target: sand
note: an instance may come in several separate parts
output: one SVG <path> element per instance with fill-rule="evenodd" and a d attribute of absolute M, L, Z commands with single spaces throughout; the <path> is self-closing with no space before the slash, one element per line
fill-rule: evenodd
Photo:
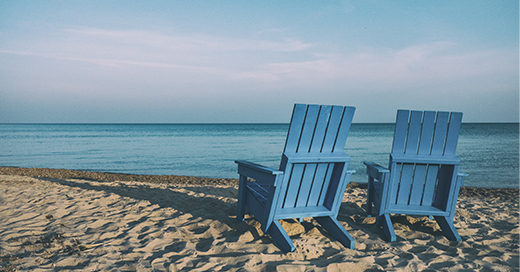
<path fill-rule="evenodd" d="M 366 189 L 361 186 L 349 186 L 344 196 L 338 219 L 356 241 L 356 250 L 347 249 L 333 239 L 312 219 L 305 219 L 301 224 L 295 221 L 282 221 L 297 248 L 294 252 L 285 254 L 275 245 L 269 236 L 263 234 L 257 221 L 249 215 L 243 223 L 235 220 L 237 189 L 236 180 L 222 179 L 206 179 L 169 176 L 152 180 L 147 176 L 104 174 L 65 170 L 9 168 L 1 167 L 0 172 L 0 271 L 64 271 L 71 270 L 94 271 L 519 271 L 519 205 L 518 190 L 491 190 L 462 188 L 454 221 L 463 242 L 448 241 L 442 234 L 437 224 L 426 217 L 401 216 L 393 219 L 398 241 L 391 243 L 384 241 L 382 230 L 374 225 L 375 219 L 365 217 Z"/>

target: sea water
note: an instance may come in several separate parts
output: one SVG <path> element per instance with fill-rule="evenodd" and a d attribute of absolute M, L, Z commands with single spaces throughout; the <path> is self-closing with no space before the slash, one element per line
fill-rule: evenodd
<path fill-rule="evenodd" d="M 278 168 L 289 124 L 0 124 L 0 166 L 9 166 L 43 168 L 57 168 L 103 172 L 158 175 L 180 175 L 222 178 L 238 178 L 235 160 L 247 160 L 270 167 Z M 457 155 L 461 161 L 459 170 L 470 174 L 465 180 L 464 186 L 491 188 L 519 188 L 519 123 L 463 123 L 458 142 Z M 357 170 L 351 181 L 361 183 L 368 181 L 363 161 L 372 161 L 387 167 L 394 130 L 394 124 L 353 124 L 346 143 L 345 152 L 351 156 L 350 169 Z"/>

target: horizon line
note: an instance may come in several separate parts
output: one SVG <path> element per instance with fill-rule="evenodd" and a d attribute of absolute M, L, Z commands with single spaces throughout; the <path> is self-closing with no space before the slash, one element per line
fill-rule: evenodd
<path fill-rule="evenodd" d="M 291 123 L 287 122 L 253 122 L 249 123 L 241 122 L 216 122 L 212 123 L 200 122 L 193 122 L 189 123 L 177 122 L 168 123 L 162 122 L 152 122 L 148 123 L 144 122 L 4 122 L 0 122 L 0 125 L 287 125 Z M 520 121 L 499 121 L 495 122 L 485 121 L 480 122 L 462 122 L 462 124 L 520 124 Z M 354 122 L 351 124 L 395 124 L 395 122 Z"/>

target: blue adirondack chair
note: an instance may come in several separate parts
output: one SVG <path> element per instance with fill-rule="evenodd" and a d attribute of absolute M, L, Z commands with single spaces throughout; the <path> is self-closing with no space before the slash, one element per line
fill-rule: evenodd
<path fill-rule="evenodd" d="M 283 251 L 288 252 L 296 250 L 291 239 L 281 225 L 279 220 L 286 219 L 300 219 L 312 217 L 333 237 L 348 248 L 354 249 L 355 241 L 336 219 L 345 190 L 353 171 L 348 169 L 350 157 L 343 152 L 355 109 L 354 107 L 309 105 L 295 104 L 279 170 L 266 167 L 246 161 L 234 161 L 238 164 L 239 182 L 239 188 L 237 214 L 237 219 L 243 221 L 246 206 L 261 224 L 261 230 L 272 238 Z"/>
<path fill-rule="evenodd" d="M 396 237 L 392 224 L 390 214 L 420 215 L 435 218 L 447 238 L 451 240 L 462 241 L 453 224 L 453 220 L 459 191 L 467 174 L 458 172 L 460 161 L 455 155 L 462 116 L 461 112 L 443 112 L 398 110 L 397 114 L 393 144 L 388 169 L 371 162 L 364 162 L 367 168 L 368 182 L 367 216 L 371 216 L 373 203 L 377 213 L 376 225 L 382 226 L 387 240 L 395 241 Z"/>

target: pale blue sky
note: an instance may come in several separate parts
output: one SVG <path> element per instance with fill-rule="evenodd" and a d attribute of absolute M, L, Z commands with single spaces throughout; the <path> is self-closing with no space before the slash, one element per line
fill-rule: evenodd
<path fill-rule="evenodd" d="M 357 108 L 354 122 L 393 122 L 397 108 L 433 110 L 463 111 L 465 122 L 519 121 L 519 0 L 504 1 L 476 0 L 448 1 L 134 1 L 36 1 L 4 0 L 0 2 L 0 122 L 136 122 L 140 123 L 289 122 L 293 103 L 352 105 Z"/>

